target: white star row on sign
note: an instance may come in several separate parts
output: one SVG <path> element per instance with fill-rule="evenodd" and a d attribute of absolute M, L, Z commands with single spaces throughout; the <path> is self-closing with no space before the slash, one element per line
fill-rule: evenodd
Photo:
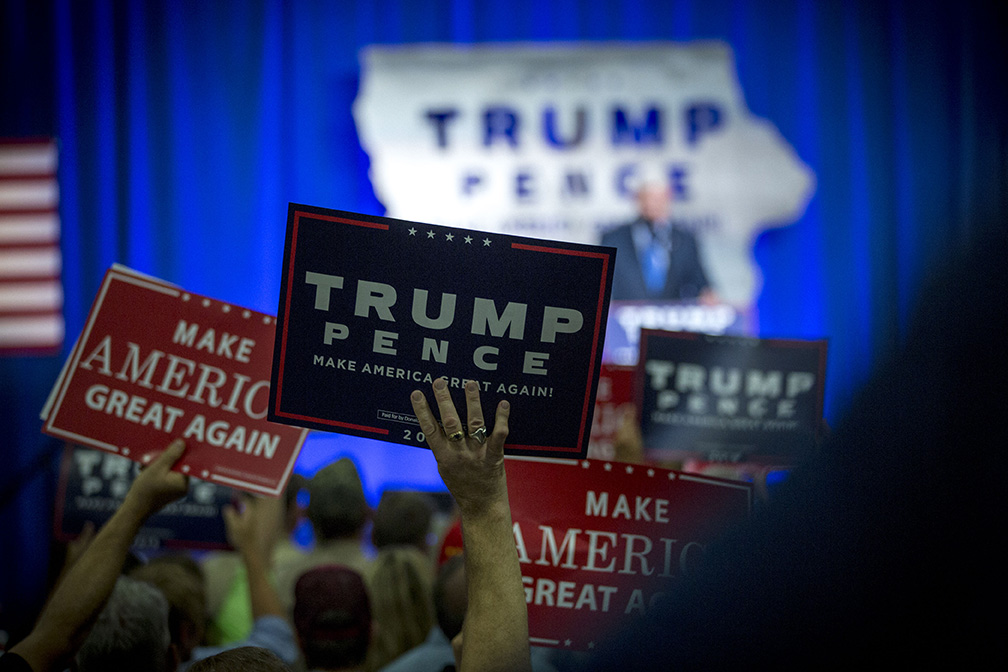
<path fill-rule="evenodd" d="M 228 313 L 232 310 L 232 306 L 225 304 L 220 304 L 221 312 Z M 181 296 L 181 300 L 187 302 L 192 298 L 190 294 L 184 292 Z M 242 310 L 242 317 L 246 319 L 250 318 L 252 314 L 250 310 Z M 204 298 L 201 303 L 205 307 L 209 307 L 213 302 L 209 299 Z M 264 324 L 269 324 L 271 319 L 267 316 L 264 316 L 263 320 Z"/>
<path fill-rule="evenodd" d="M 590 467 L 591 461 L 585 460 L 581 462 L 581 466 L 586 469 Z M 625 467 L 626 474 L 633 474 L 633 468 L 630 464 Z M 607 462 L 602 467 L 607 471 L 612 471 L 612 464 Z M 652 477 L 655 475 L 654 469 L 647 469 L 647 476 Z M 669 474 L 670 479 L 674 478 L 674 474 Z"/>
<path fill-rule="evenodd" d="M 473 236 L 467 235 L 462 238 L 465 244 L 472 244 L 473 240 Z M 427 239 L 435 239 L 436 233 L 432 230 L 426 231 Z M 409 235 L 415 237 L 418 231 L 415 227 L 412 227 L 407 230 Z M 452 233 L 446 233 L 445 236 L 446 241 L 450 242 L 454 240 L 455 235 Z M 482 239 L 483 246 L 490 246 L 493 240 L 487 238 Z"/>

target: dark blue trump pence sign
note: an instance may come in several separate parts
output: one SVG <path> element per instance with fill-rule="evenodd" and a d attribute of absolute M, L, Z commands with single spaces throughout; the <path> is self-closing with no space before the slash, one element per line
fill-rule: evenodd
<path fill-rule="evenodd" d="M 655 459 L 679 460 L 693 458 L 730 462 L 767 461 L 778 464 L 792 464 L 802 459 L 820 437 L 827 344 L 825 340 L 811 341 L 748 338 L 644 329 L 641 334 L 636 396 L 641 412 L 641 423 L 645 450 Z"/>
<path fill-rule="evenodd" d="M 97 530 L 119 509 L 140 468 L 140 464 L 120 455 L 67 445 L 61 463 L 54 522 L 56 538 L 65 541 L 76 539 L 81 533 L 86 523 L 91 522 Z M 167 505 L 148 519 L 133 540 L 132 547 L 147 549 L 229 549 L 221 509 L 237 500 L 239 491 L 213 482 L 194 478 L 190 482 L 186 496 Z"/>
<path fill-rule="evenodd" d="M 491 425 L 496 404 L 503 398 L 512 404 L 508 454 L 583 457 L 586 453 L 603 346 L 615 249 L 481 232 L 291 204 L 277 322 L 269 420 L 410 445 L 426 445 L 408 400 L 412 390 L 421 389 L 430 396 L 430 385 L 438 376 L 446 379 L 464 419 L 462 387 L 467 380 L 478 382 L 485 421 Z"/>

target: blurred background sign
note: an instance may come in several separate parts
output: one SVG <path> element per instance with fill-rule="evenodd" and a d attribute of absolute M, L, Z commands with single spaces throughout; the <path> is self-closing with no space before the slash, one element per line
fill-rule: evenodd
<path fill-rule="evenodd" d="M 77 538 L 88 521 L 99 529 L 120 506 L 139 471 L 140 464 L 121 456 L 67 444 L 61 463 L 54 524 L 56 538 L 64 541 Z M 168 505 L 148 519 L 133 542 L 133 547 L 152 550 L 168 548 L 211 549 L 229 548 L 221 512 L 224 506 L 237 502 L 240 493 L 228 487 L 192 478 L 187 496 Z"/>
<path fill-rule="evenodd" d="M 815 176 L 773 124 L 749 112 L 738 80 L 732 48 L 720 40 L 683 43 L 650 43 L 474 45 L 371 46 L 362 52 L 361 89 L 353 109 L 362 144 L 371 159 L 371 177 L 376 192 L 391 216 L 492 231 L 597 244 L 603 230 L 636 217 L 633 195 L 644 179 L 662 179 L 673 185 L 673 220 L 697 236 L 703 261 L 716 291 L 729 303 L 748 307 L 758 294 L 760 276 L 751 252 L 756 236 L 768 227 L 790 225 L 801 216 L 815 189 Z"/>

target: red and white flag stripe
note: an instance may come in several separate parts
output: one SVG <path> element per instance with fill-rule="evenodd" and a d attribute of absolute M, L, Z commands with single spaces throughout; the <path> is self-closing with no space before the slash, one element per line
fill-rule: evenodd
<path fill-rule="evenodd" d="M 54 139 L 0 139 L 0 354 L 55 351 L 61 348 L 64 336 L 63 301 L 60 246 L 59 193 L 57 178 L 58 150 Z"/>

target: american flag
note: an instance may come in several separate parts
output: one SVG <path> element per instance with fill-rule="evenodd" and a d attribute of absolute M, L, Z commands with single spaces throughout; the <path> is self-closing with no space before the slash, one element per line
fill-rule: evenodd
<path fill-rule="evenodd" d="M 64 339 L 63 296 L 61 280 L 60 224 L 58 207 L 59 193 L 57 178 L 58 150 L 54 139 L 0 139 L 0 354 L 54 353 L 60 349 Z"/>

